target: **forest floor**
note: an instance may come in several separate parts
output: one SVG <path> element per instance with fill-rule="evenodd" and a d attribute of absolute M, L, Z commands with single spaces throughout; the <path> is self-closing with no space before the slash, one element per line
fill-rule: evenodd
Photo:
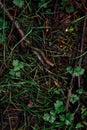
<path fill-rule="evenodd" d="M 85 0 L 47 0 L 12 0 L 0 0 L 0 130 L 75 130 L 87 130 L 87 1 Z"/>

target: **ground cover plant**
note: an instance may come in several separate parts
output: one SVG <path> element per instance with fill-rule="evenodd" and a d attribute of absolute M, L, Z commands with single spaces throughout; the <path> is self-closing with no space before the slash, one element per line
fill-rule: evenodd
<path fill-rule="evenodd" d="M 0 130 L 75 130 L 87 130 L 87 1 L 85 0 L 35 0 L 0 0 Z"/>

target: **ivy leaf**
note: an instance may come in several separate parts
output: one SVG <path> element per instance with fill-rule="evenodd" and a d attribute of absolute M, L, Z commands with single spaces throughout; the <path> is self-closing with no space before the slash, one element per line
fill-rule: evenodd
<path fill-rule="evenodd" d="M 24 0 L 13 0 L 13 3 L 20 8 L 24 6 Z"/>

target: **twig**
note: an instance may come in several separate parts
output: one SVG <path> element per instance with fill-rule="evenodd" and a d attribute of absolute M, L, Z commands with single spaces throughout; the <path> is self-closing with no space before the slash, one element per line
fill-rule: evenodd
<path fill-rule="evenodd" d="M 66 112 L 68 112 L 69 104 L 72 91 L 72 87 L 70 86 L 68 89 L 67 99 L 66 104 Z"/>
<path fill-rule="evenodd" d="M 24 33 L 19 24 L 18 21 L 13 19 L 13 17 L 11 15 L 5 8 L 4 5 L 2 4 L 1 0 L 0 0 L 0 6 L 4 11 L 6 15 L 9 19 L 15 25 L 15 27 L 17 30 L 19 32 L 21 39 L 23 39 L 27 43 L 27 46 L 32 49 L 33 52 L 35 53 L 39 60 L 40 60 L 41 63 L 45 66 L 49 65 L 49 66 L 52 66 L 53 68 L 54 64 L 51 62 L 46 58 L 45 54 L 39 49 L 33 46 L 32 44 L 28 38 L 26 38 Z M 25 38 L 24 37 L 25 37 Z"/>
<path fill-rule="evenodd" d="M 84 20 L 82 35 L 81 43 L 80 52 L 80 56 L 83 52 L 84 42 L 85 33 L 86 25 L 86 17 Z M 78 87 L 80 88 L 81 87 L 80 82 L 81 84 L 81 79 L 79 75 L 78 77 Z M 82 58 L 82 56 L 79 60 L 79 66 L 81 66 Z"/>

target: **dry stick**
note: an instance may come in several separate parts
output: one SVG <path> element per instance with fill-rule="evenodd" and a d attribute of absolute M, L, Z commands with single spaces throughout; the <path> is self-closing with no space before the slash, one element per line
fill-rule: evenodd
<path fill-rule="evenodd" d="M 66 112 L 68 112 L 69 105 L 70 99 L 72 93 L 72 89 L 71 85 L 68 89 L 67 99 L 66 104 Z"/>
<path fill-rule="evenodd" d="M 84 20 L 83 26 L 82 37 L 80 50 L 80 54 L 82 54 L 83 50 L 84 42 L 85 33 L 86 25 L 86 17 Z M 81 80 L 79 75 L 78 78 L 78 86 L 80 89 L 81 84 L 80 86 Z M 79 61 L 79 66 L 81 67 L 82 58 L 80 58 Z"/>
<path fill-rule="evenodd" d="M 1 1 L 0 2 L 0 6 L 4 11 L 6 14 L 6 15 L 13 24 L 14 22 L 14 24 L 22 39 L 27 43 L 28 47 L 32 49 L 32 50 L 36 55 L 42 64 L 45 66 L 49 65 L 49 66 L 53 67 L 55 65 L 53 63 L 48 60 L 43 52 L 39 49 L 33 46 L 29 39 L 27 38 L 23 39 L 23 38 L 25 35 L 18 22 L 18 21 L 13 19 L 13 18 L 7 10 L 6 10 Z"/>

